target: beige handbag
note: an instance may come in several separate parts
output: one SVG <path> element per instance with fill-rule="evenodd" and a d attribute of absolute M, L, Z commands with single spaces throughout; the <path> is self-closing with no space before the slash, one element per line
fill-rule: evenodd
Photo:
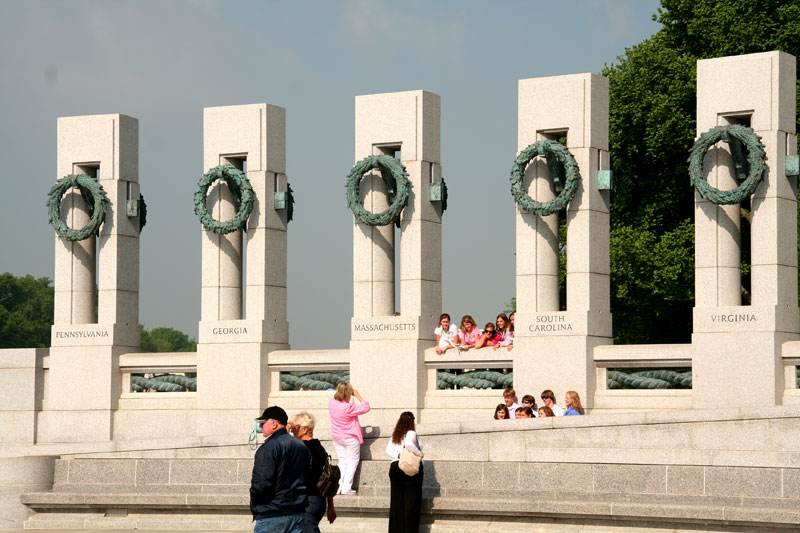
<path fill-rule="evenodd" d="M 420 467 L 421 457 L 416 455 L 412 452 L 405 448 L 403 448 L 399 456 L 399 467 L 407 476 L 414 476 L 419 473 Z"/>

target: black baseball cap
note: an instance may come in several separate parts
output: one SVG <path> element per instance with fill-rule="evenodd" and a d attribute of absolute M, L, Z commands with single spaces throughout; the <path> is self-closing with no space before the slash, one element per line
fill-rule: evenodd
<path fill-rule="evenodd" d="M 258 422 L 263 422 L 269 419 L 275 420 L 281 424 L 286 425 L 288 421 L 288 417 L 285 411 L 281 407 L 277 406 L 272 406 L 265 409 L 260 417 L 255 419 Z"/>

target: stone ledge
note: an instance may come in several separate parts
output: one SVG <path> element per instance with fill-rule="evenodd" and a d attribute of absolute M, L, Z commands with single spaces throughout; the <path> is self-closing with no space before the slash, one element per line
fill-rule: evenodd
<path fill-rule="evenodd" d="M 719 466 L 711 462 L 698 466 L 683 462 L 679 464 L 668 462 L 638 464 L 635 457 L 618 452 L 620 462 L 591 462 L 595 455 L 591 449 L 585 449 L 581 461 L 571 461 L 567 450 L 548 462 L 549 454 L 543 453 L 540 461 L 426 461 L 424 489 L 433 491 L 432 495 L 455 496 L 469 490 L 478 490 L 505 493 L 511 498 L 518 490 L 539 495 L 541 486 L 565 493 L 569 491 L 581 494 L 606 494 L 618 492 L 628 494 L 661 494 L 667 496 L 730 496 L 742 498 L 753 498 L 767 495 L 769 500 L 777 498 L 800 499 L 800 469 L 783 459 L 784 465 L 766 468 L 750 466 L 761 461 L 752 461 L 746 466 Z M 128 460 L 80 459 L 57 461 L 53 492 L 110 493 L 234 493 L 248 488 L 252 469 L 252 461 L 233 458 L 212 460 L 158 459 L 132 459 Z M 388 461 L 363 460 L 356 478 L 358 490 L 388 490 Z M 209 472 L 228 473 L 213 478 Z"/>
<path fill-rule="evenodd" d="M 775 420 L 790 418 L 800 419 L 800 404 L 783 406 L 714 410 L 661 411 L 624 413 L 606 413 L 575 417 L 558 417 L 541 420 L 537 419 L 510 421 L 485 420 L 457 422 L 421 424 L 417 427 L 420 437 L 447 436 L 455 434 L 537 432 L 550 429 L 562 430 L 567 429 L 661 425 L 666 424 L 693 424 L 709 422 L 723 422 L 770 419 Z M 190 454 L 189 450 L 198 450 L 200 454 L 204 448 L 223 447 L 241 447 L 245 433 L 241 434 L 199 437 L 182 437 L 137 441 L 82 443 L 58 443 L 27 445 L 4 445 L 0 450 L 0 456 L 11 457 L 38 455 L 53 455 L 90 457 L 95 454 L 104 454 L 107 458 L 116 453 L 125 452 L 130 456 L 138 453 L 151 456 L 161 453 L 165 456 L 174 455 L 178 449 L 185 454 Z M 366 432 L 367 439 L 380 439 L 389 434 L 390 428 L 375 428 Z M 329 432 L 321 429 L 317 437 L 323 440 L 329 440 Z"/>
<path fill-rule="evenodd" d="M 518 495 L 513 498 L 501 497 L 502 506 L 497 505 L 498 499 L 470 497 L 440 497 L 426 498 L 423 502 L 423 514 L 435 516 L 456 514 L 463 517 L 479 519 L 496 515 L 505 516 L 511 508 L 516 518 L 597 518 L 624 521 L 661 521 L 726 525 L 766 524 L 783 527 L 800 527 L 800 510 L 795 502 L 793 506 L 766 506 L 767 501 L 761 501 L 761 505 L 748 505 L 746 500 L 738 502 L 724 499 L 717 506 L 710 497 L 693 504 L 688 501 L 652 502 L 638 502 L 614 500 L 604 501 L 581 500 L 574 494 L 575 499 L 561 499 L 557 493 L 552 498 L 538 499 Z M 249 494 L 214 494 L 190 493 L 182 495 L 126 494 L 85 494 L 36 492 L 24 494 L 21 498 L 22 502 L 40 513 L 32 520 L 39 524 L 46 522 L 47 511 L 96 512 L 110 508 L 123 509 L 141 514 L 151 510 L 199 510 L 207 512 L 247 512 L 249 500 Z M 381 495 L 340 496 L 336 498 L 336 510 L 344 514 L 385 515 L 388 511 L 388 490 Z M 166 516 L 161 519 L 167 522 L 170 517 Z"/>

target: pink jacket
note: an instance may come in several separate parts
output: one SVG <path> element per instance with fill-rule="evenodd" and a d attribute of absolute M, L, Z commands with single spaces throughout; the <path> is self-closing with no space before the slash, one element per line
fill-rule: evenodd
<path fill-rule="evenodd" d="M 354 437 L 358 439 L 359 443 L 363 443 L 363 438 L 362 429 L 359 423 L 358 415 L 366 413 L 370 411 L 370 406 L 368 402 L 364 401 L 359 404 L 355 404 L 331 398 L 329 402 L 330 426 L 331 438 L 334 440 L 339 440 L 350 437 Z"/>

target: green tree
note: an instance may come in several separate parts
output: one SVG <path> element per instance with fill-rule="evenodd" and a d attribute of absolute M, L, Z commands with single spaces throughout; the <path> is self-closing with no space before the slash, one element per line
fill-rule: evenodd
<path fill-rule="evenodd" d="M 197 350 L 197 343 L 186 334 L 173 328 L 163 327 L 159 327 L 151 330 L 147 330 L 140 324 L 141 334 L 141 350 L 144 352 L 193 352 Z"/>
<path fill-rule="evenodd" d="M 0 348 L 41 348 L 50 346 L 50 335 L 53 322 L 53 311 L 54 293 L 50 278 L 35 278 L 30 275 L 17 277 L 9 273 L 2 273 L 0 277 Z"/>
<path fill-rule="evenodd" d="M 760 0 L 742 2 L 735 0 L 663 0 L 655 18 L 663 26 L 654 36 L 630 48 L 603 72 L 610 82 L 610 118 L 609 143 L 616 184 L 611 206 L 611 256 L 612 312 L 614 316 L 614 338 L 616 343 L 686 342 L 690 341 L 693 298 L 693 190 L 690 185 L 686 160 L 696 134 L 696 60 L 707 58 L 779 50 L 798 56 L 800 52 L 800 2 Z"/>

